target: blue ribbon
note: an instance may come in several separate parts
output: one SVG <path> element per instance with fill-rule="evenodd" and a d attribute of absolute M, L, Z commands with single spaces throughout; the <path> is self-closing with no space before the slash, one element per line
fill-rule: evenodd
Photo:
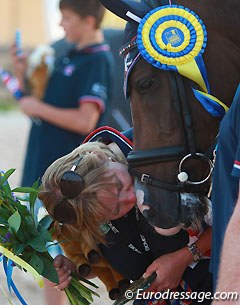
<path fill-rule="evenodd" d="M 11 284 L 13 269 L 12 261 L 9 259 L 7 261 L 7 279 L 8 289 L 11 294 Z"/>
<path fill-rule="evenodd" d="M 11 288 L 12 288 L 17 298 L 18 298 L 22 305 L 28 305 L 25 301 L 16 287 L 12 279 L 12 271 L 13 267 L 12 262 L 13 261 L 9 260 L 4 256 L 2 260 L 3 260 L 3 264 L 5 273 L 7 277 L 8 287 L 8 288 L 11 293 Z M 10 266 L 9 264 L 11 264 L 11 268 Z M 8 270 L 10 267 L 10 271 Z"/>
<path fill-rule="evenodd" d="M 225 115 L 225 111 L 224 107 L 223 107 L 219 104 L 213 100 L 208 97 L 207 97 L 200 92 L 194 89 L 192 89 L 196 98 L 202 105 L 208 113 L 214 117 L 222 117 Z"/>
<path fill-rule="evenodd" d="M 208 94 L 212 94 L 211 93 L 209 82 L 208 80 L 206 68 L 203 58 L 201 54 L 199 54 L 195 59 L 196 62 L 198 66 L 206 86 Z"/>

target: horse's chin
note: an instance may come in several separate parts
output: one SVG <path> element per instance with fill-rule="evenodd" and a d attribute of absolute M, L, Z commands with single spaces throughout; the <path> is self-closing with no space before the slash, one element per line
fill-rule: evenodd
<path fill-rule="evenodd" d="M 167 229 L 163 229 L 155 226 L 154 228 L 156 232 L 160 234 L 160 235 L 167 236 L 171 236 L 176 234 L 181 230 L 181 226 L 178 226 L 173 228 Z"/>
<path fill-rule="evenodd" d="M 206 197 L 202 195 L 196 194 L 186 193 L 182 193 L 181 196 L 181 205 L 182 217 L 183 217 L 181 225 L 183 229 L 188 229 L 197 230 L 201 228 L 203 221 L 207 224 L 211 226 L 212 225 L 211 220 L 212 222 L 212 208 L 211 201 Z"/>

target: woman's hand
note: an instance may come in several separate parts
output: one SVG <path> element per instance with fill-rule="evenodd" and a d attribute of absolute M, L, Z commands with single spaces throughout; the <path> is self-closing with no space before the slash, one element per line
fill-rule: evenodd
<path fill-rule="evenodd" d="M 149 276 L 156 271 L 157 276 L 155 280 L 147 290 L 153 292 L 153 291 L 158 292 L 168 289 L 176 288 L 179 284 L 184 272 L 188 265 L 192 262 L 193 258 L 191 252 L 186 248 L 181 249 L 175 252 L 164 255 L 156 259 L 147 269 L 143 276 L 145 278 Z"/>
<path fill-rule="evenodd" d="M 154 272 L 156 272 L 157 276 L 155 280 L 149 288 L 148 291 L 159 291 L 159 292 L 163 290 L 176 288 L 179 284 L 183 274 L 188 265 L 193 262 L 193 257 L 187 246 L 175 252 L 164 255 L 155 260 L 147 269 L 143 276 L 146 277 L 150 276 Z M 212 229 L 213 228 L 209 227 L 199 236 L 197 241 L 195 242 L 201 253 L 203 254 L 211 248 L 211 243 Z"/>
<path fill-rule="evenodd" d="M 62 255 L 59 255 L 54 259 L 53 264 L 58 274 L 59 280 L 59 284 L 57 284 L 46 279 L 46 284 L 51 287 L 54 287 L 59 290 L 63 290 L 63 289 L 67 288 L 71 281 L 72 277 L 71 278 L 71 273 L 74 272 L 76 273 L 76 269 L 74 264 L 71 260 L 66 257 Z"/>

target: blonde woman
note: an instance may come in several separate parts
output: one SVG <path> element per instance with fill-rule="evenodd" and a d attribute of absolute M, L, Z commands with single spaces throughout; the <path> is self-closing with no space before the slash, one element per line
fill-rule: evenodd
<path fill-rule="evenodd" d="M 57 160 L 48 168 L 43 177 L 40 198 L 55 221 L 70 229 L 78 231 L 81 236 L 86 236 L 87 240 L 98 246 L 102 254 L 110 264 L 114 268 L 126 278 L 134 280 L 143 275 L 148 276 L 154 272 L 158 275 L 148 290 L 160 291 L 177 288 L 183 277 L 190 290 L 199 291 L 212 291 L 212 280 L 208 270 L 208 259 L 204 260 L 200 259 L 194 268 L 188 267 L 195 259 L 187 244 L 189 243 L 189 237 L 187 232 L 182 230 L 173 236 L 164 236 L 157 234 L 154 230 L 146 221 L 136 206 L 137 200 L 133 186 L 133 180 L 128 171 L 126 159 L 121 150 L 126 151 L 126 143 L 120 143 L 121 149 L 114 143 L 108 145 L 98 142 L 90 142 L 81 145 L 71 153 Z M 54 265 L 57 269 L 59 276 L 60 284 L 49 283 L 50 286 L 63 289 L 71 282 L 70 270 L 76 272 L 76 267 L 70 260 L 63 256 L 57 256 L 54 261 Z M 211 241 L 211 229 L 207 229 L 199 238 L 195 244 L 201 255 L 209 250 Z M 136 300 L 134 304 L 144 304 L 144 300 Z"/>

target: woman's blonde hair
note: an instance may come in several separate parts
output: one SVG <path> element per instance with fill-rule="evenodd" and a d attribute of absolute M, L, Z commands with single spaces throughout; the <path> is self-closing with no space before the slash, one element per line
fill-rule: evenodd
<path fill-rule="evenodd" d="M 51 217 L 52 217 L 56 206 L 64 197 L 60 190 L 60 184 L 61 178 L 65 172 L 70 170 L 75 162 L 81 157 L 80 163 L 75 170 L 83 179 L 84 183 L 84 187 L 80 194 L 75 197 L 68 200 L 77 215 L 77 223 L 72 225 L 65 224 L 71 232 L 75 232 L 75 235 L 80 237 L 84 236 L 85 241 L 93 246 L 100 242 L 104 242 L 104 236 L 100 229 L 100 225 L 104 220 L 108 220 L 106 211 L 97 197 L 98 190 L 103 190 L 110 191 L 113 184 L 114 183 L 112 178 L 109 174 L 108 164 L 110 160 L 127 164 L 126 159 L 120 152 L 114 152 L 109 146 L 99 142 L 90 142 L 81 145 L 67 155 L 58 159 L 48 167 L 42 179 L 42 184 L 40 190 L 39 196 Z"/>

